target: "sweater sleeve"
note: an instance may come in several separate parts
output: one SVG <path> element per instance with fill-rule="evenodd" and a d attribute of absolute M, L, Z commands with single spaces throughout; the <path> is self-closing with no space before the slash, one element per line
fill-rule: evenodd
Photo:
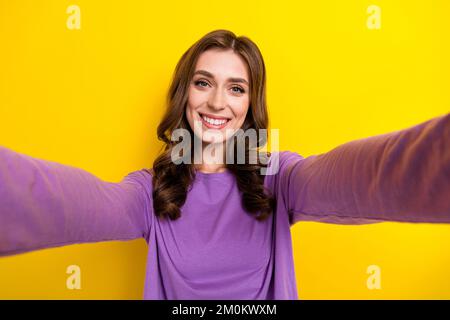
<path fill-rule="evenodd" d="M 142 172 L 138 171 L 130 173 L 117 183 L 103 181 L 88 172 L 78 168 L 28 156 L 0 146 L 0 256 L 11 255 L 46 248 L 79 243 L 115 240 L 129 240 L 146 236 L 150 227 L 148 221 L 149 199 L 142 182 Z"/>
<path fill-rule="evenodd" d="M 386 221 L 428 223 L 450 223 L 450 113 L 406 129 L 345 143 L 325 153 L 305 158 L 294 152 L 284 151 L 279 154 L 279 187 L 282 200 L 289 215 L 289 220 L 291 225 L 299 221 L 312 221 L 342 224 L 366 224 Z"/>

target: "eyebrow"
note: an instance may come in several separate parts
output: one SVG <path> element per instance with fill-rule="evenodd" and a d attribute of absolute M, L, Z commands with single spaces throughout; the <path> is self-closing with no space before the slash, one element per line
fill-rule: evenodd
<path fill-rule="evenodd" d="M 199 74 L 203 75 L 207 77 L 212 78 L 214 79 L 214 75 L 211 73 L 205 70 L 198 70 L 194 72 L 194 75 Z M 231 82 L 244 83 L 248 85 L 249 85 L 248 83 L 245 79 L 241 78 L 232 77 L 227 79 L 227 80 Z"/>

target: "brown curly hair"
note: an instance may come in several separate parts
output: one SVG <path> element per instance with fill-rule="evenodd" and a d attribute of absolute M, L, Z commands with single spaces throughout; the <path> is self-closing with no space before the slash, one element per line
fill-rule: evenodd
<path fill-rule="evenodd" d="M 259 129 L 268 129 L 268 115 L 266 101 L 266 74 L 264 60 L 256 44 L 247 37 L 243 36 L 238 37 L 230 31 L 220 29 L 208 33 L 195 43 L 184 53 L 176 66 L 170 88 L 166 99 L 167 109 L 157 129 L 157 138 L 165 143 L 163 152 L 157 157 L 149 171 L 152 175 L 154 212 L 157 217 L 168 217 L 173 220 L 181 216 L 180 209 L 185 202 L 191 183 L 195 178 L 196 170 L 193 162 L 176 164 L 172 161 L 171 154 L 175 144 L 171 139 L 172 132 L 176 129 L 185 129 L 195 138 L 193 131 L 188 122 L 185 112 L 188 96 L 188 88 L 193 76 L 195 66 L 200 54 L 209 49 L 231 49 L 243 58 L 247 64 L 250 76 L 250 105 L 244 123 L 241 128 L 244 132 L 248 129 L 255 129 L 257 136 L 257 145 L 253 146 L 245 139 L 245 164 L 240 164 L 236 161 L 237 153 L 235 148 L 233 164 L 226 164 L 226 168 L 235 176 L 238 187 L 242 195 L 242 205 L 247 212 L 254 214 L 256 219 L 260 221 L 265 220 L 272 212 L 276 204 L 275 199 L 264 186 L 264 175 L 260 175 L 260 168 L 267 167 L 269 152 L 258 153 L 256 160 L 250 161 L 250 148 L 257 148 L 265 145 L 267 141 L 267 132 Z M 262 157 L 266 157 L 264 161 L 260 161 Z M 231 138 L 236 139 L 238 135 Z"/>

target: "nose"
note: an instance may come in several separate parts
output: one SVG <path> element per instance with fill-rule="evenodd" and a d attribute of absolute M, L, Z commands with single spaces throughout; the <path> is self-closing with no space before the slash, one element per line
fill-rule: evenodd
<path fill-rule="evenodd" d="M 223 93 L 220 89 L 215 89 L 211 94 L 209 101 L 209 103 L 208 103 L 211 108 L 217 110 L 221 110 L 225 108 L 226 100 L 226 99 Z"/>

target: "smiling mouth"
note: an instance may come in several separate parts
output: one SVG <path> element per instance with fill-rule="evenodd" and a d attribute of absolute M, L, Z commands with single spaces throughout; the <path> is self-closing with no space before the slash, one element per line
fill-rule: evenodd
<path fill-rule="evenodd" d="M 231 120 L 228 118 L 224 118 L 222 117 L 218 118 L 208 117 L 208 116 L 201 113 L 199 113 L 201 120 L 202 118 L 202 123 L 208 128 L 221 129 L 225 127 L 228 123 Z"/>

